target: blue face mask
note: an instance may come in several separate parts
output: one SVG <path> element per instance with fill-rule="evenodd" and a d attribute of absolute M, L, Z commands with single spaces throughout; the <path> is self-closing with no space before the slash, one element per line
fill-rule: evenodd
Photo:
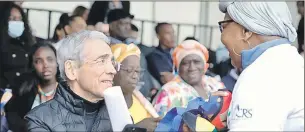
<path fill-rule="evenodd" d="M 21 36 L 23 34 L 24 28 L 24 22 L 20 21 L 9 21 L 8 26 L 8 32 L 9 36 L 13 37 L 11 38 L 16 38 Z"/>

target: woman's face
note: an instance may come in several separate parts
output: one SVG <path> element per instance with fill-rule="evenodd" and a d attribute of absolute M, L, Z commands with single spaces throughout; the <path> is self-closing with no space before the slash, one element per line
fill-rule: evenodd
<path fill-rule="evenodd" d="M 35 53 L 33 57 L 33 65 L 35 69 L 36 73 L 40 79 L 47 81 L 51 80 L 56 78 L 57 68 L 57 66 L 55 54 L 52 49 L 51 49 L 48 47 L 40 47 Z"/>
<path fill-rule="evenodd" d="M 183 59 L 180 64 L 179 70 L 179 74 L 182 79 L 187 83 L 191 85 L 195 85 L 202 81 L 202 75 L 203 77 L 205 70 L 204 72 L 204 67 L 205 65 L 203 59 L 199 56 L 194 54 L 190 54 L 192 55 L 189 55 L 184 58 Z"/>
<path fill-rule="evenodd" d="M 65 28 L 65 29 L 67 33 L 67 34 L 71 34 L 74 33 L 79 32 L 86 29 L 87 27 L 87 25 L 85 21 L 82 17 L 75 17 L 71 23 L 67 26 L 65 26 L 69 28 Z"/>
<path fill-rule="evenodd" d="M 223 29 L 221 36 L 221 40 L 224 45 L 225 45 L 229 52 L 230 57 L 232 62 L 231 62 L 234 67 L 241 68 L 241 51 L 249 48 L 244 39 L 245 30 L 242 26 L 235 22 L 225 22 L 227 23 L 222 23 L 222 25 L 221 25 Z M 232 20 L 228 14 L 226 12 L 224 19 L 224 21 L 228 20 Z"/>
<path fill-rule="evenodd" d="M 9 19 L 9 21 L 22 21 L 22 16 L 20 12 L 17 8 L 12 8 L 11 11 Z"/>
<path fill-rule="evenodd" d="M 114 81 L 115 85 L 120 85 L 124 94 L 131 93 L 132 93 L 134 89 L 135 89 L 140 78 L 141 71 L 140 64 L 140 59 L 138 56 L 132 55 L 133 56 L 129 56 L 123 60 L 120 70 L 114 77 Z"/>

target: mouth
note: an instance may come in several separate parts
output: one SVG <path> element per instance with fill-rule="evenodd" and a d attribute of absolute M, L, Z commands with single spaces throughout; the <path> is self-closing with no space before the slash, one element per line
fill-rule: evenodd
<path fill-rule="evenodd" d="M 100 82 L 102 83 L 108 87 L 112 87 L 113 83 L 113 81 L 111 80 L 104 80 Z"/>
<path fill-rule="evenodd" d="M 49 76 L 53 73 L 50 71 L 45 71 L 41 74 L 43 74 L 43 76 Z"/>
<path fill-rule="evenodd" d="M 189 76 L 194 76 L 200 73 L 199 71 L 191 71 L 190 73 L 189 71 Z"/>

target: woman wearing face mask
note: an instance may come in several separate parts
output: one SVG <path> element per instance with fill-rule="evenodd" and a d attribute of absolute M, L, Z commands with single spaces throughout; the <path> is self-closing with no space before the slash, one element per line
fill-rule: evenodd
<path fill-rule="evenodd" d="M 292 19 L 286 2 L 219 2 L 219 9 L 225 14 L 224 20 L 219 23 L 221 31 L 221 40 L 228 50 L 233 64 L 236 68 L 243 69 L 234 88 L 231 105 L 228 114 L 228 126 L 231 131 L 304 131 L 304 59 L 299 55 L 297 49 L 290 44 L 295 41 L 297 34 L 295 29 L 292 24 Z"/>
<path fill-rule="evenodd" d="M 24 122 L 23 118 L 30 110 L 43 103 L 53 98 L 57 85 L 57 80 L 59 76 L 59 72 L 57 71 L 56 54 L 55 48 L 51 45 L 47 43 L 40 43 L 33 46 L 29 55 L 29 67 L 32 72 L 22 75 L 27 78 L 22 84 L 19 90 L 14 93 L 17 93 L 13 99 L 9 102 L 6 109 L 6 113 L 10 129 L 14 131 L 23 131 L 25 126 L 25 122 Z"/>
<path fill-rule="evenodd" d="M 149 131 L 154 131 L 160 119 L 158 118 L 152 118 L 154 117 L 158 117 L 158 115 L 148 100 L 146 100 L 144 96 L 136 89 L 140 76 L 141 72 L 140 63 L 140 50 L 136 45 L 132 44 L 127 45 L 125 44 L 117 44 L 112 46 L 111 47 L 112 51 L 115 58 L 117 62 L 121 63 L 120 70 L 115 76 L 114 79 L 114 84 L 118 86 L 121 86 L 129 111 L 132 117 L 135 124 L 140 127 L 145 128 Z"/>
<path fill-rule="evenodd" d="M 19 77 L 29 69 L 27 69 L 28 61 L 28 52 L 32 44 L 33 46 L 33 37 L 25 14 L 19 6 L 12 3 L 10 3 L 1 9 L 0 14 L 0 72 L 0 88 L 13 88 L 11 89 L 19 88 L 21 81 Z"/>
<path fill-rule="evenodd" d="M 181 43 L 183 44 L 178 45 L 173 52 L 173 59 L 175 67 L 178 69 L 178 75 L 171 81 L 164 85 L 156 96 L 153 102 L 155 108 L 160 116 L 165 116 L 168 111 L 175 107 L 187 107 L 188 102 L 198 97 L 202 97 L 204 99 L 208 99 L 212 92 L 216 92 L 220 89 L 224 89 L 224 85 L 216 79 L 212 77 L 204 75 L 208 68 L 208 64 L 207 62 L 209 58 L 208 50 L 203 45 L 198 42 L 194 40 L 187 40 Z"/>

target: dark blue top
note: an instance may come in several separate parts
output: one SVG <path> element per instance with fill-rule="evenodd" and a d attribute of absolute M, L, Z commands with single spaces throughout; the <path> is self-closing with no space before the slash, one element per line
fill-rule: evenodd
<path fill-rule="evenodd" d="M 245 50 L 241 52 L 242 62 L 242 69 L 245 69 L 250 65 L 262 54 L 268 49 L 272 47 L 277 46 L 283 44 L 290 44 L 289 40 L 284 38 L 280 38 L 282 39 L 278 39 L 265 42 L 249 50 Z"/>
<path fill-rule="evenodd" d="M 157 80 L 158 80 L 161 85 L 163 85 L 163 83 L 161 81 L 161 77 L 160 72 L 172 72 L 173 66 L 173 62 L 172 57 L 170 51 L 172 50 L 170 49 L 163 50 L 160 45 L 150 54 L 146 57 L 147 59 L 148 69 L 152 76 Z"/>

